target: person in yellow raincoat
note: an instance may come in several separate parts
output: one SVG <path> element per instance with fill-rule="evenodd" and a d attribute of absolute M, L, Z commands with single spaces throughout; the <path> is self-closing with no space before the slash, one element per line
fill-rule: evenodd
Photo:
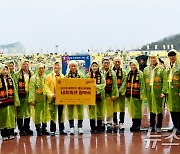
<path fill-rule="evenodd" d="M 21 67 L 18 72 L 14 73 L 14 81 L 17 87 L 18 94 L 20 101 L 20 105 L 21 106 L 17 107 L 17 123 L 19 131 L 21 136 L 28 135 L 33 135 L 33 131 L 30 128 L 30 119 L 31 115 L 30 110 L 30 104 L 28 103 L 29 91 L 29 86 L 30 78 L 32 77 L 33 73 L 30 71 L 29 66 L 29 60 L 26 60 L 26 59 L 22 61 L 22 63 Z"/>
<path fill-rule="evenodd" d="M 169 61 L 170 61 L 167 67 L 167 71 L 168 79 L 167 77 L 168 83 L 168 93 L 167 102 L 167 106 L 171 114 L 171 118 L 174 126 L 174 129 L 178 129 L 176 131 L 177 136 L 178 135 L 180 134 L 180 61 L 178 57 L 178 52 L 175 50 L 173 49 L 169 51 L 168 54 Z"/>
<path fill-rule="evenodd" d="M 70 134 L 73 135 L 74 133 L 74 119 L 76 119 L 76 115 L 77 113 L 78 123 L 78 132 L 79 134 L 83 134 L 82 126 L 84 115 L 84 106 L 82 105 L 67 105 L 68 112 L 68 116 L 70 127 Z M 65 78 L 84 78 L 84 75 L 78 71 L 78 64 L 75 60 L 71 60 L 70 62 L 69 60 L 67 74 L 66 73 Z"/>
<path fill-rule="evenodd" d="M 148 65 L 144 70 L 145 88 L 146 91 L 145 91 L 149 108 L 150 116 L 150 131 L 155 131 L 155 125 L 156 113 L 157 115 L 157 119 L 156 130 L 159 134 L 161 132 L 162 122 L 163 117 L 164 101 L 165 94 L 167 93 L 167 74 L 165 68 L 159 64 L 158 56 L 152 54 L 152 55 L 149 56 L 148 63 L 149 63 Z"/>
<path fill-rule="evenodd" d="M 39 136 L 46 135 L 50 135 L 50 133 L 46 130 L 48 117 L 47 118 L 48 114 L 47 112 L 48 110 L 47 98 L 45 97 L 51 98 L 56 96 L 50 91 L 50 90 L 46 83 L 46 75 L 44 74 L 45 70 L 45 65 L 41 63 L 37 66 L 37 72 L 32 76 L 30 80 L 29 91 L 29 97 L 28 101 L 34 108 L 33 121 L 34 121 L 38 137 Z"/>
<path fill-rule="evenodd" d="M 130 131 L 133 132 L 139 132 L 140 130 L 143 108 L 143 98 L 145 86 L 143 74 L 139 69 L 139 65 L 137 61 L 138 60 L 132 59 L 129 64 L 131 69 L 127 75 L 126 81 L 124 82 L 119 90 L 119 93 L 120 91 L 123 95 L 125 93 L 126 98 L 128 102 L 128 107 L 129 113 L 132 118 L 132 126 L 130 127 Z"/>
<path fill-rule="evenodd" d="M 63 105 L 55 105 L 55 99 L 51 99 L 47 101 L 49 101 L 49 106 L 51 118 L 50 127 L 51 135 L 54 136 L 56 131 L 56 124 L 57 118 L 58 116 L 59 131 L 61 135 L 66 135 L 67 133 L 64 129 L 64 125 L 63 120 L 62 120 L 64 115 L 63 115 L 65 108 L 65 106 Z M 56 91 L 56 78 L 64 78 L 64 75 L 60 72 L 61 68 L 60 64 L 57 60 L 54 64 L 54 66 L 53 71 L 49 74 L 47 76 L 47 85 L 52 93 L 55 95 Z"/>
<path fill-rule="evenodd" d="M 20 104 L 18 96 L 14 82 L 10 74 L 7 66 L 3 64 L 1 64 L 0 67 L 0 123 L 1 135 L 4 141 L 5 140 L 10 139 L 14 139 L 14 130 L 16 126 L 15 121 L 15 117 L 16 113 L 15 111 L 15 107 L 19 106 Z"/>
<path fill-rule="evenodd" d="M 88 78 L 95 78 L 96 80 L 96 84 L 95 86 L 97 90 L 96 93 L 96 105 L 89 105 L 89 115 L 90 121 L 91 133 L 97 133 L 101 132 L 102 121 L 104 118 L 104 107 L 105 91 L 104 89 L 106 85 L 105 78 L 100 72 L 98 63 L 97 61 L 93 61 L 91 64 L 89 73 L 87 75 Z M 96 119 L 97 121 L 97 128 L 96 125 Z"/>
<path fill-rule="evenodd" d="M 10 74 L 14 80 L 15 68 L 15 63 L 12 59 L 12 61 L 9 61 L 6 63 L 9 69 Z"/>
<path fill-rule="evenodd" d="M 120 119 L 119 124 L 119 127 L 122 132 L 125 128 L 124 126 L 125 110 L 125 95 L 122 95 L 122 93 L 119 93 L 119 97 L 117 97 L 114 103 L 114 110 L 113 121 L 116 126 L 114 126 L 114 127 L 118 126 L 117 112 L 120 112 L 119 119 Z M 123 81 L 124 83 L 127 77 L 127 73 L 126 70 L 122 68 L 122 63 L 120 57 L 115 57 L 113 61 L 114 67 L 113 65 L 113 69 L 116 73 L 117 81 L 118 90 L 121 88 Z"/>
<path fill-rule="evenodd" d="M 104 57 L 102 61 L 102 68 L 101 72 L 105 77 L 106 81 L 105 94 L 105 108 L 106 112 L 105 110 L 107 125 L 107 133 L 111 133 L 113 129 L 112 122 L 113 124 L 113 114 L 114 110 L 113 108 L 114 102 L 115 100 L 118 95 L 117 80 L 116 73 L 111 69 L 110 65 L 110 61 L 108 57 Z"/>

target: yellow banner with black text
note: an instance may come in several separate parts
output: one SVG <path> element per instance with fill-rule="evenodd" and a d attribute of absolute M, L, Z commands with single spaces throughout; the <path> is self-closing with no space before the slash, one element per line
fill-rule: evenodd
<path fill-rule="evenodd" d="M 56 81 L 56 105 L 95 105 L 96 93 L 96 87 L 95 89 L 96 80 L 94 79 L 82 79 L 74 78 L 76 79 L 64 78 L 57 78 Z"/>

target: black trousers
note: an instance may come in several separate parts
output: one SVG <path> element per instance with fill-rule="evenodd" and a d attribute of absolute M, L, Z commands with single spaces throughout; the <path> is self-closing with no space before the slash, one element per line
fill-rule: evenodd
<path fill-rule="evenodd" d="M 125 112 L 120 112 L 120 118 L 119 116 L 120 122 L 119 123 L 124 123 Z M 117 115 L 117 112 L 114 112 L 113 117 L 113 121 L 114 123 L 118 123 Z"/>
<path fill-rule="evenodd" d="M 17 123 L 19 131 L 28 130 L 30 129 L 30 118 L 20 119 L 19 117 L 17 120 Z"/>
<path fill-rule="evenodd" d="M 90 124 L 91 130 L 101 130 L 102 122 L 102 120 L 97 120 L 97 128 L 96 125 L 96 120 L 92 119 L 90 119 Z"/>
<path fill-rule="evenodd" d="M 172 121 L 175 128 L 180 129 L 180 112 L 170 112 L 171 114 Z"/>
<path fill-rule="evenodd" d="M 162 126 L 163 114 L 162 113 L 158 113 L 157 116 L 157 125 L 156 122 L 156 114 L 155 114 L 151 112 L 150 115 L 150 127 L 155 127 L 155 124 L 157 128 L 161 128 Z"/>
<path fill-rule="evenodd" d="M 14 129 L 10 129 L 4 128 L 6 129 L 1 129 L 1 136 L 4 137 L 9 137 L 10 135 L 14 135 Z"/>
<path fill-rule="evenodd" d="M 64 123 L 62 122 L 61 121 L 63 110 L 63 105 L 58 105 L 58 121 L 59 127 L 59 131 L 63 131 L 64 129 Z M 52 132 L 56 132 L 56 123 L 52 120 L 51 119 L 50 126 L 50 131 Z"/>

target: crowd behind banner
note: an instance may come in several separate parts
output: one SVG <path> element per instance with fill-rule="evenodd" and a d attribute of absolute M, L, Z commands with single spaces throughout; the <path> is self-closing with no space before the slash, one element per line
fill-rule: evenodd
<path fill-rule="evenodd" d="M 18 132 L 13 132 L 17 125 L 20 136 L 32 135 L 35 133 L 30 128 L 30 121 L 32 120 L 36 128 L 37 136 L 48 135 L 54 136 L 57 131 L 56 128 L 58 122 L 58 130 L 60 135 L 67 135 L 64 124 L 66 117 L 69 121 L 70 131 L 70 135 L 75 135 L 75 125 L 74 120 L 77 120 L 78 134 L 83 134 L 84 105 L 56 105 L 56 79 L 61 78 L 69 78 L 72 80 L 75 78 L 92 78 L 96 79 L 96 83 L 94 86 L 96 89 L 96 101 L 95 105 L 88 105 L 87 110 L 90 121 L 91 133 L 111 133 L 119 131 L 122 132 L 126 129 L 125 112 L 126 103 L 128 106 L 128 110 L 129 114 L 132 119 L 132 125 L 129 130 L 132 132 L 139 132 L 144 108 L 144 100 L 147 101 L 150 118 L 150 124 L 149 131 L 154 132 L 161 133 L 164 106 L 165 98 L 167 107 L 170 112 L 173 125 L 172 131 L 176 132 L 176 136 L 180 134 L 180 64 L 178 52 L 173 49 L 167 53 L 168 61 L 165 66 L 160 58 L 155 54 L 150 54 L 147 61 L 147 66 L 143 57 L 140 65 L 136 59 L 130 59 L 128 62 L 128 69 L 124 64 L 122 58 L 115 56 L 112 58 L 105 56 L 100 60 L 92 60 L 90 66 L 88 73 L 82 73 L 78 68 L 78 63 L 74 60 L 69 60 L 65 76 L 62 74 L 61 63 L 60 59 L 51 59 L 51 72 L 46 75 L 47 68 L 46 66 L 46 62 L 42 63 L 44 57 L 40 57 L 41 59 L 32 71 L 32 63 L 27 59 L 21 59 L 21 64 L 18 62 L 18 70 L 15 70 L 17 63 L 16 58 L 13 62 L 11 59 L 1 62 L 0 67 L 0 123 L 1 135 L 3 140 L 13 139 Z M 50 122 L 50 132 L 47 131 L 47 123 Z"/>

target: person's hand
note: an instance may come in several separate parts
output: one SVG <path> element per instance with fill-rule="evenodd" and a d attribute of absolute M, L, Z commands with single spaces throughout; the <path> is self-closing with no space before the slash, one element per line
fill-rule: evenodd
<path fill-rule="evenodd" d="M 179 95 L 180 97 L 180 92 Z"/>
<path fill-rule="evenodd" d="M 165 94 L 161 94 L 160 97 L 161 99 L 165 97 Z"/>
<path fill-rule="evenodd" d="M 35 106 L 36 103 L 34 102 L 29 103 L 33 106 Z"/>
<path fill-rule="evenodd" d="M 54 99 L 56 99 L 56 95 L 55 94 L 51 97 Z"/>
<path fill-rule="evenodd" d="M 97 89 L 98 88 L 97 83 L 94 87 Z"/>
<path fill-rule="evenodd" d="M 115 101 L 116 97 L 114 96 L 112 96 L 111 99 L 113 101 Z"/>

